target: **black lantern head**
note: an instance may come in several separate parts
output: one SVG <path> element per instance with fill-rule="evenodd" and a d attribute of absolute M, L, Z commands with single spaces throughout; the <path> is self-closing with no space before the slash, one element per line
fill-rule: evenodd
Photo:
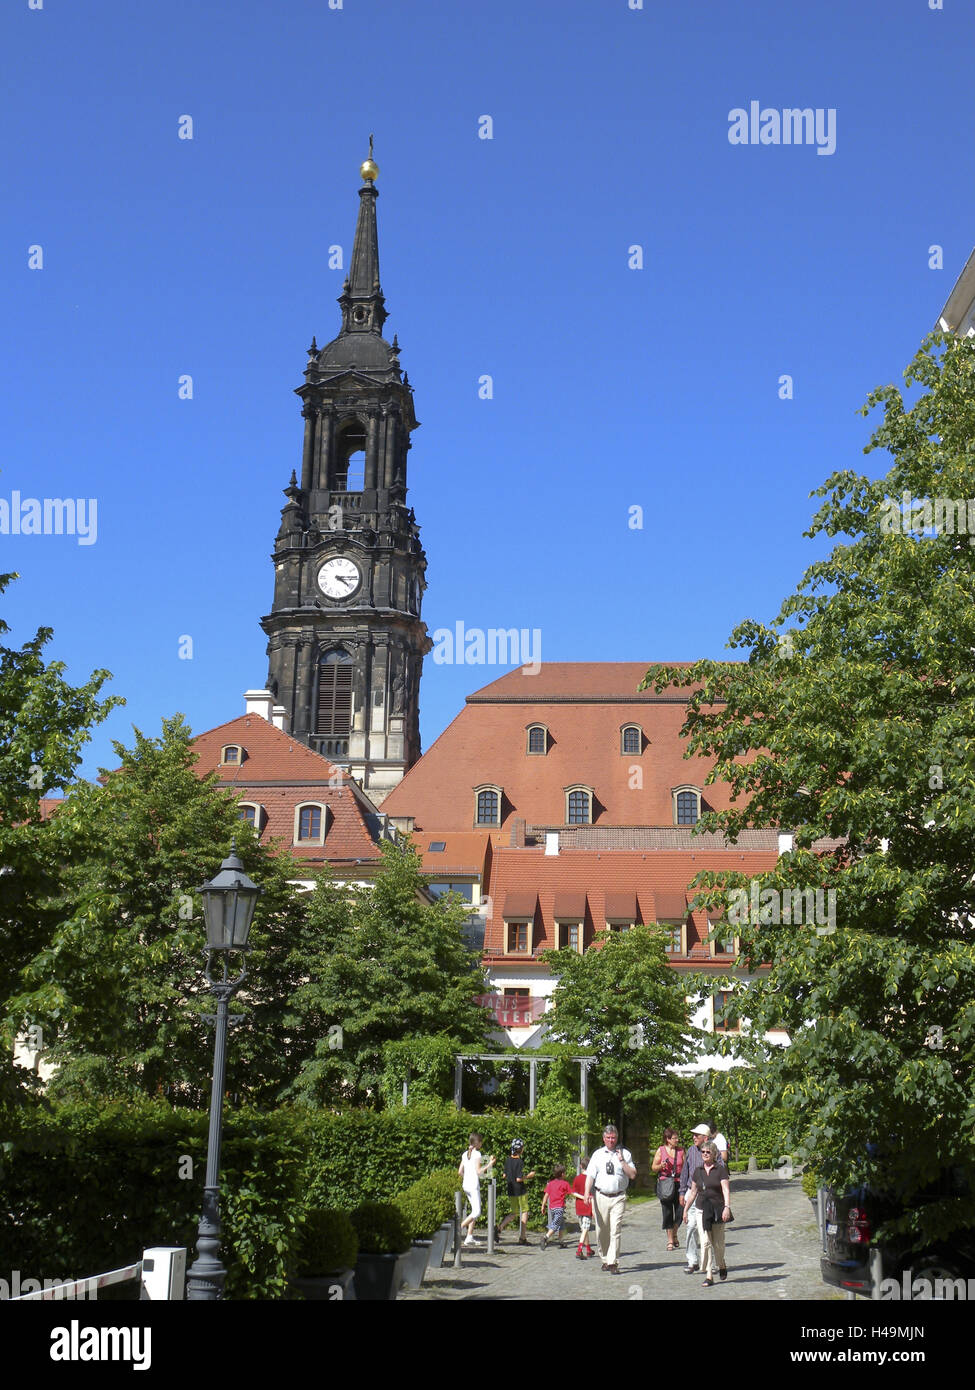
<path fill-rule="evenodd" d="M 208 949 L 217 951 L 246 950 L 249 933 L 258 897 L 263 890 L 253 883 L 245 874 L 234 843 L 230 854 L 223 862 L 216 876 L 201 888 L 206 925 Z"/>

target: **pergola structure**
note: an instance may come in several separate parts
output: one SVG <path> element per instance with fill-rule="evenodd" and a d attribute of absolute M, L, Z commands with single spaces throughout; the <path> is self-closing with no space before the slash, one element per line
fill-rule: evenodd
<path fill-rule="evenodd" d="M 529 1064 L 529 1114 L 535 1110 L 537 1095 L 537 1068 L 539 1063 L 568 1060 L 543 1054 L 533 1055 L 522 1053 L 495 1053 L 491 1054 L 455 1054 L 454 1103 L 458 1110 L 462 1108 L 462 1086 L 464 1062 L 471 1061 L 502 1063 L 516 1062 Z M 588 1108 L 588 1076 L 590 1068 L 596 1064 L 598 1059 L 592 1056 L 567 1059 L 580 1066 L 580 1104 L 584 1110 Z"/>

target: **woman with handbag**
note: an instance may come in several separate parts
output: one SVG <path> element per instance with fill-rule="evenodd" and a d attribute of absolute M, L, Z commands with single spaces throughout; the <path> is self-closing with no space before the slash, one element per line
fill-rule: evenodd
<path fill-rule="evenodd" d="M 670 1127 L 664 1131 L 664 1141 L 657 1151 L 651 1165 L 652 1171 L 658 1175 L 657 1194 L 662 1214 L 662 1228 L 667 1234 L 668 1242 L 667 1251 L 679 1250 L 678 1229 L 681 1220 L 678 1184 L 684 1161 L 684 1150 L 680 1148 L 678 1133 Z"/>
<path fill-rule="evenodd" d="M 713 1286 L 715 1269 L 723 1282 L 728 1272 L 725 1263 L 725 1225 L 734 1218 L 730 1208 L 730 1176 L 728 1168 L 718 1160 L 715 1145 L 707 1141 L 701 1148 L 702 1167 L 696 1171 L 685 1200 L 684 1221 L 691 1206 L 695 1201 L 701 1213 L 704 1238 L 703 1255 L 704 1287 Z"/>

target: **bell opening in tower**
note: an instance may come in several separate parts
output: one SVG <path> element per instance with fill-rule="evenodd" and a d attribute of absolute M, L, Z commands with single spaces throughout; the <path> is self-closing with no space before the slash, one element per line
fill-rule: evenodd
<path fill-rule="evenodd" d="M 343 430 L 337 442 L 334 487 L 336 491 L 360 492 L 364 489 L 366 433 L 360 422 L 356 421 Z"/>

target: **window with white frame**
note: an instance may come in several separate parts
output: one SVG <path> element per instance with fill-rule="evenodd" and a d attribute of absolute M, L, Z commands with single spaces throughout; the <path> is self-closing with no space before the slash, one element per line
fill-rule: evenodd
<path fill-rule="evenodd" d="M 712 956 L 737 956 L 739 947 L 739 939 L 726 921 L 709 923 L 711 937 L 710 944 Z"/>
<path fill-rule="evenodd" d="M 501 825 L 501 808 L 502 792 L 501 787 L 485 785 L 475 789 L 475 825 Z"/>
<path fill-rule="evenodd" d="M 531 923 L 526 920 L 521 921 L 509 921 L 505 922 L 506 944 L 506 954 L 529 954 L 531 947 Z"/>
<path fill-rule="evenodd" d="M 557 925 L 558 931 L 558 945 L 560 949 L 569 949 L 581 953 L 583 949 L 583 936 L 584 924 L 580 921 L 559 921 Z"/>
<path fill-rule="evenodd" d="M 232 766 L 240 766 L 244 759 L 244 749 L 238 745 L 227 745 L 222 748 L 221 753 L 221 765 Z"/>
<path fill-rule="evenodd" d="M 565 789 L 565 822 L 570 825 L 592 823 L 592 812 L 593 790 L 588 787 L 578 785 Z"/>
<path fill-rule="evenodd" d="M 639 725 L 624 725 L 621 730 L 621 754 L 626 755 L 640 754 L 643 750 L 643 732 Z"/>
<path fill-rule="evenodd" d="M 318 803 L 307 803 L 296 807 L 295 818 L 294 839 L 297 844 L 323 844 L 326 826 L 326 808 Z"/>
<path fill-rule="evenodd" d="M 263 824 L 263 809 L 259 804 L 242 802 L 238 806 L 240 819 L 252 826 L 256 831 L 260 832 Z"/>
<path fill-rule="evenodd" d="M 544 755 L 548 750 L 548 731 L 545 725 L 535 724 L 527 727 L 527 754 Z"/>
<path fill-rule="evenodd" d="M 712 999 L 713 1021 L 713 1030 L 717 1033 L 741 1033 L 740 1021 L 736 1015 L 734 1007 L 734 992 L 730 990 L 716 991 Z"/>
<path fill-rule="evenodd" d="M 682 956 L 686 954 L 685 945 L 685 924 L 681 922 L 667 922 L 659 924 L 666 934 L 664 940 L 664 949 L 667 954 L 673 956 Z"/>
<path fill-rule="evenodd" d="M 674 789 L 673 794 L 674 823 L 678 826 L 694 826 L 700 818 L 701 793 L 699 789 L 692 787 L 687 786 Z"/>

